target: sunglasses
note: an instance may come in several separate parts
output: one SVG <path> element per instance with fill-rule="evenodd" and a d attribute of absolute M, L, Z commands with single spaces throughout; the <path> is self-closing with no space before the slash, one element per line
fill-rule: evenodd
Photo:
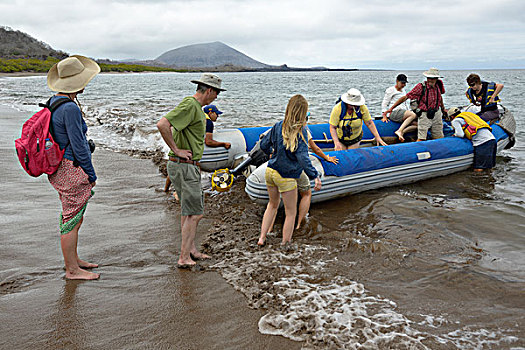
<path fill-rule="evenodd" d="M 477 84 L 475 83 L 474 83 L 467 84 L 471 87 L 473 87 Z"/>
<path fill-rule="evenodd" d="M 310 112 L 307 112 L 306 117 L 306 121 L 308 121 L 310 114 Z"/>

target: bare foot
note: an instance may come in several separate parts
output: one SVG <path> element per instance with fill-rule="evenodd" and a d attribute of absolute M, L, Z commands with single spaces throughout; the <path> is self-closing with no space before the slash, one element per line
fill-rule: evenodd
<path fill-rule="evenodd" d="M 190 255 L 191 258 L 197 260 L 202 260 L 211 259 L 211 256 L 208 255 L 197 251 L 193 252 L 191 252 Z"/>
<path fill-rule="evenodd" d="M 94 263 L 87 262 L 80 259 L 77 259 L 78 265 L 82 268 L 89 269 L 94 268 L 98 268 L 99 266 L 98 264 Z"/>
<path fill-rule="evenodd" d="M 262 234 L 261 234 L 259 239 L 257 243 L 258 246 L 263 246 L 265 245 L 266 235 Z"/>
<path fill-rule="evenodd" d="M 402 133 L 398 130 L 396 130 L 395 133 L 398 137 L 401 142 L 404 142 L 405 140 Z"/>
<path fill-rule="evenodd" d="M 95 280 L 99 278 L 100 274 L 87 271 L 80 268 L 71 271 L 67 271 L 66 269 L 66 279 L 75 280 Z"/>
<path fill-rule="evenodd" d="M 184 268 L 191 267 L 196 265 L 196 262 L 190 258 L 189 259 L 185 259 L 179 258 L 178 263 L 177 262 L 178 267 Z"/>

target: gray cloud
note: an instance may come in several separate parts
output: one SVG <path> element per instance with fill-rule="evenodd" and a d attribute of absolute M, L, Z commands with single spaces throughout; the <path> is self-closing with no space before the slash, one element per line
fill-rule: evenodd
<path fill-rule="evenodd" d="M 271 64 L 287 64 L 291 66 L 321 66 L 338 67 L 420 69 L 433 65 L 443 68 L 488 68 L 525 67 L 525 26 L 523 16 L 525 4 L 517 0 L 501 0 L 496 3 L 487 0 L 469 1 L 436 1 L 427 3 L 413 0 L 396 2 L 379 0 L 360 1 L 328 0 L 324 1 L 304 0 L 280 1 L 274 0 L 238 1 L 234 0 L 134 1 L 95 0 L 87 2 L 48 1 L 16 1 L 0 4 L 0 23 L 26 32 L 58 49 L 99 58 L 128 58 L 151 59 L 168 50 L 185 45 L 204 42 L 221 41 L 260 61 Z"/>

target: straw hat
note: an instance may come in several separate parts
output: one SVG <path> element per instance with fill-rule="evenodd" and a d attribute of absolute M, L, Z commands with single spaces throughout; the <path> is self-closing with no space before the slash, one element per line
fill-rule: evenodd
<path fill-rule="evenodd" d="M 222 89 L 221 86 L 222 79 L 217 76 L 213 74 L 207 73 L 203 73 L 200 78 L 199 80 L 191 80 L 192 83 L 205 85 L 209 87 L 211 87 L 220 91 L 226 91 L 226 89 Z"/>
<path fill-rule="evenodd" d="M 457 116 L 457 114 L 461 113 L 461 109 L 457 107 L 454 107 L 450 108 L 447 112 L 447 116 L 450 117 Z"/>
<path fill-rule="evenodd" d="M 68 93 L 73 93 L 81 90 L 100 72 L 100 68 L 96 62 L 86 57 L 79 55 L 73 55 L 55 64 L 49 71 L 47 77 L 47 83 L 49 88 L 54 91 Z"/>
<path fill-rule="evenodd" d="M 430 68 L 429 70 L 424 72 L 423 75 L 428 78 L 441 78 L 439 71 L 437 68 Z"/>
<path fill-rule="evenodd" d="M 342 95 L 341 96 L 341 100 L 346 103 L 352 105 L 356 106 L 360 106 L 365 104 L 365 99 L 359 90 L 354 88 L 352 88 Z"/>

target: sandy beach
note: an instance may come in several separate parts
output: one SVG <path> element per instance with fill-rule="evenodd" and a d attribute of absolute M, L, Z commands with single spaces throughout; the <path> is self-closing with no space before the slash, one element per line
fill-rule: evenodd
<path fill-rule="evenodd" d="M 164 180 L 151 160 L 133 158 L 126 155 L 97 149 L 93 158 L 98 177 L 95 195 L 89 205 L 79 237 L 79 256 L 99 264 L 100 281 L 65 281 L 58 229 L 59 199 L 44 175 L 36 179 L 28 176 L 16 161 L 13 140 L 19 136 L 21 125 L 30 116 L 5 107 L 0 107 L 0 157 L 2 161 L 0 255 L 0 348 L 7 349 L 105 348 L 110 349 L 299 349 L 302 343 L 277 336 L 259 334 L 257 323 L 264 312 L 249 308 L 245 297 L 228 284 L 218 273 L 208 269 L 206 264 L 198 271 L 179 270 L 175 267 L 180 245 L 179 209 L 162 190 Z M 201 240 L 210 227 L 211 220 L 205 218 L 200 224 L 198 236 Z"/>

